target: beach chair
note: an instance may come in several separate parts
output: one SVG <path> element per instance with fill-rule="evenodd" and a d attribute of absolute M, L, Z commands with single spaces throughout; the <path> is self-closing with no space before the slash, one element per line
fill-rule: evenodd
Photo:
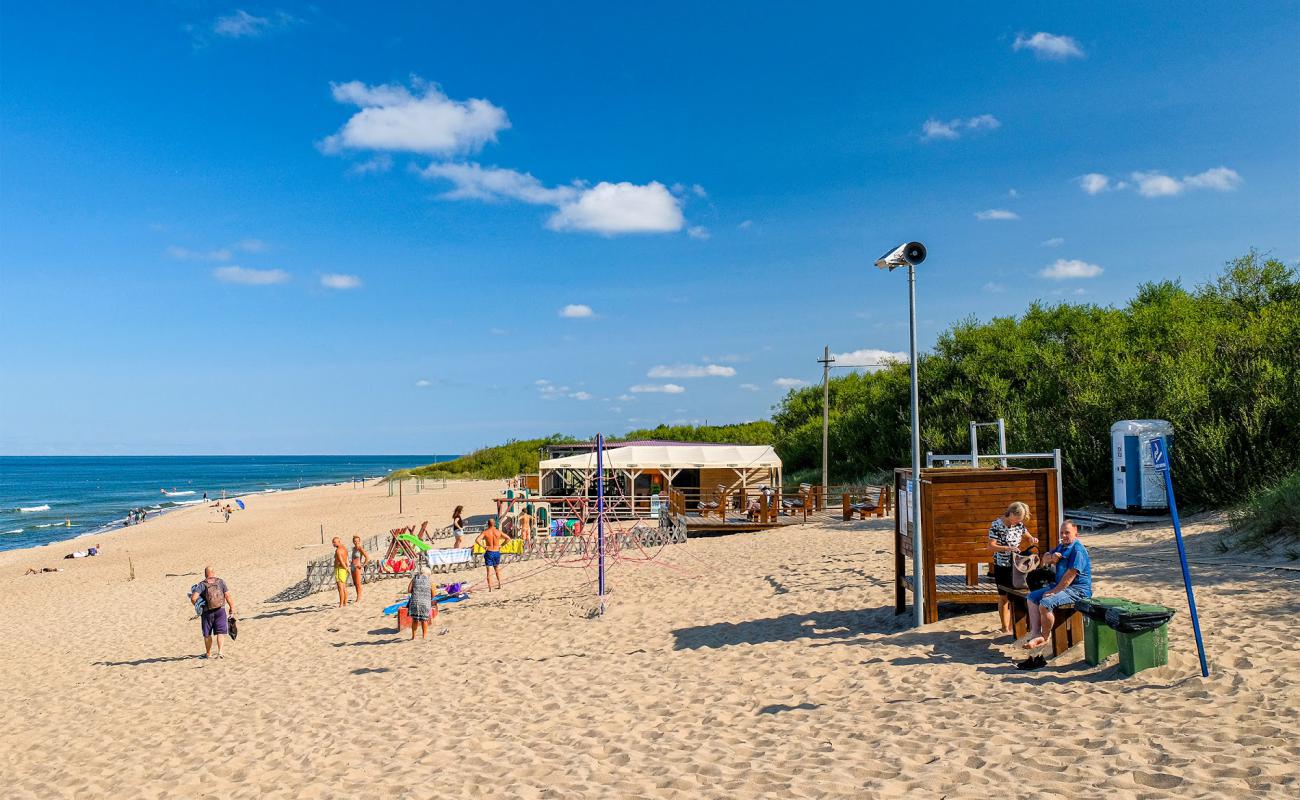
<path fill-rule="evenodd" d="M 809 507 L 812 487 L 811 484 L 803 483 L 800 487 L 798 495 L 788 500 L 784 500 L 780 503 L 782 508 L 789 515 L 794 515 L 796 510 L 802 511 L 805 521 L 807 518 L 807 514 Z"/>
<path fill-rule="evenodd" d="M 400 534 L 408 533 L 406 527 L 390 530 L 390 540 L 384 557 L 380 562 L 379 571 L 385 573 L 402 573 L 411 571 L 418 565 L 420 557 L 410 543 L 399 538 Z M 412 531 L 415 526 L 411 526 Z"/>
<path fill-rule="evenodd" d="M 865 519 L 871 515 L 878 517 L 883 517 L 888 508 L 889 486 L 880 486 L 873 495 L 856 496 L 845 493 L 842 497 L 842 516 L 844 521 L 849 521 L 856 515 L 861 519 Z"/>

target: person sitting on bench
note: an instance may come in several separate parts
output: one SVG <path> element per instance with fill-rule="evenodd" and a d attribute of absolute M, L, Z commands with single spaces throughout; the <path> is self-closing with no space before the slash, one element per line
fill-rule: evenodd
<path fill-rule="evenodd" d="M 1029 592 L 1027 600 L 1030 630 L 1028 639 L 1024 645 L 1027 650 L 1044 646 L 1055 624 L 1054 609 L 1092 596 L 1090 557 L 1079 538 L 1078 528 L 1073 521 L 1065 520 L 1060 529 L 1060 544 L 1042 559 L 1043 566 L 1055 566 L 1056 582 L 1054 586 Z"/>

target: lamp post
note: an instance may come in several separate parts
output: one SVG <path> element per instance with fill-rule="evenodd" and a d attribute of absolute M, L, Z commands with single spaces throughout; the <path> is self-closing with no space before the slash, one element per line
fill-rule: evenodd
<path fill-rule="evenodd" d="M 925 246 L 919 242 L 910 242 L 901 245 L 887 253 L 875 262 L 876 267 L 892 271 L 899 266 L 906 266 L 908 270 L 909 304 L 911 425 L 912 455 L 910 498 L 912 520 L 910 530 L 913 546 L 913 576 L 914 626 L 919 627 L 924 624 L 923 563 L 921 509 L 921 458 L 919 428 L 919 403 L 915 289 L 915 267 L 925 260 L 927 253 Z"/>

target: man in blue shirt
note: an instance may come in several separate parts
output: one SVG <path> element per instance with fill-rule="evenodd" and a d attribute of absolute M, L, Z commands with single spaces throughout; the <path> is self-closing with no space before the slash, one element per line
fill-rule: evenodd
<path fill-rule="evenodd" d="M 1028 608 L 1030 627 L 1029 638 L 1023 647 L 1033 650 L 1044 645 L 1054 626 L 1054 609 L 1061 605 L 1070 604 L 1092 596 L 1091 570 L 1090 559 L 1086 549 L 1080 540 L 1077 525 L 1067 519 L 1060 528 L 1060 544 L 1041 560 L 1044 566 L 1055 566 L 1056 583 L 1053 587 L 1032 591 L 1028 597 Z"/>

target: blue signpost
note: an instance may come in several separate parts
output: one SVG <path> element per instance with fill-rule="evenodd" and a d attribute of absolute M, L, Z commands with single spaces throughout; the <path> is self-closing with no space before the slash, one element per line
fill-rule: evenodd
<path fill-rule="evenodd" d="M 1185 549 L 1181 533 L 1181 527 L 1175 500 L 1168 456 L 1168 444 L 1163 436 L 1150 440 L 1150 446 L 1154 468 L 1163 474 L 1169 507 L 1173 523 L 1191 619 L 1198 651 L 1202 677 L 1208 677 L 1209 673 L 1199 622 Z"/>

